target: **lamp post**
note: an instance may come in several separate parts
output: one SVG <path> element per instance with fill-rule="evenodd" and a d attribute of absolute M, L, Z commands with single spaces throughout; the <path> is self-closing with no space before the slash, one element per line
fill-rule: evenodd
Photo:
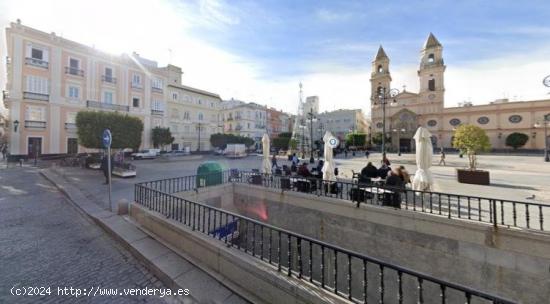
<path fill-rule="evenodd" d="M 305 125 L 303 124 L 299 126 L 302 131 L 301 146 L 301 158 L 304 159 L 305 157 Z"/>
<path fill-rule="evenodd" d="M 383 117 L 382 128 L 382 154 L 384 158 L 386 155 L 385 142 L 386 132 L 386 106 L 388 103 L 395 104 L 397 101 L 393 98 L 399 94 L 399 90 L 394 88 L 387 90 L 384 86 L 378 93 L 378 100 L 374 100 L 374 105 L 378 106 L 382 106 Z"/>
<path fill-rule="evenodd" d="M 17 120 L 16 119 L 13 123 L 14 127 L 14 132 L 18 132 L 17 131 L 19 125 L 19 121 Z"/>
<path fill-rule="evenodd" d="M 320 138 L 318 142 L 320 144 L 316 145 L 318 146 L 318 162 L 320 159 L 321 154 L 323 139 L 323 133 L 324 127 L 322 122 L 319 122 L 319 125 L 318 130 L 320 134 Z"/>
<path fill-rule="evenodd" d="M 546 114 L 548 115 L 545 115 L 542 122 L 544 129 L 544 161 L 549 163 L 550 159 L 548 144 L 548 126 L 550 122 L 550 114 Z M 541 123 L 537 122 L 535 125 L 536 129 L 537 128 L 541 126 Z"/>
<path fill-rule="evenodd" d="M 198 126 L 198 143 L 197 152 L 200 152 L 200 147 L 201 143 L 200 145 L 201 135 L 201 125 L 202 125 L 199 121 Z"/>
<path fill-rule="evenodd" d="M 393 132 L 397 132 L 397 144 L 398 152 L 398 156 L 401 156 L 400 141 L 400 136 L 401 132 L 406 132 L 406 129 L 402 128 L 397 128 L 399 129 L 393 129 Z"/>
<path fill-rule="evenodd" d="M 306 114 L 308 114 L 308 118 L 310 121 L 310 163 L 314 164 L 313 147 L 313 124 L 314 118 L 316 121 L 316 117 L 315 117 L 313 112 L 313 108 L 310 108 L 310 111 Z"/>

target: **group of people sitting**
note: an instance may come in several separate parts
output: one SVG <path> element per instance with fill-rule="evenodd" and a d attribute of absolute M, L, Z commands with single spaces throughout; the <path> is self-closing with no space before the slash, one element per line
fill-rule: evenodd
<path fill-rule="evenodd" d="M 286 165 L 284 165 L 281 167 L 278 166 L 276 157 L 277 156 L 273 155 L 272 160 L 272 170 L 274 174 L 285 175 L 289 176 L 294 173 L 299 176 L 304 177 L 309 177 L 322 178 L 322 168 L 324 164 L 324 160 L 319 160 L 316 166 L 313 166 L 310 171 L 307 161 L 300 163 L 298 157 L 293 153 L 290 167 Z"/>
<path fill-rule="evenodd" d="M 371 163 L 373 162 L 368 162 L 366 166 L 362 169 L 359 175 L 358 181 L 361 183 L 370 184 L 373 178 L 380 178 L 384 180 L 386 185 L 396 187 L 404 188 L 406 184 L 411 183 L 410 176 L 404 166 L 395 167 L 394 169 L 390 168 L 390 161 L 385 158 L 381 162 L 379 169 Z"/>

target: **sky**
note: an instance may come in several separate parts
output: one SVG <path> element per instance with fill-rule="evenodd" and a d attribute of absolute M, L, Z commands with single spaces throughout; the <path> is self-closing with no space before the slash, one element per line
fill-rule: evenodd
<path fill-rule="evenodd" d="M 418 91 L 417 72 L 421 47 L 431 31 L 444 46 L 443 55 L 447 68 L 445 74 L 445 106 L 450 107 L 464 101 L 482 104 L 501 98 L 520 100 L 549 98 L 550 89 L 542 86 L 542 79 L 550 73 L 550 5 L 545 1 L 500 1 L 442 0 L 347 1 L 273 0 L 259 1 L 221 0 L 159 0 L 155 1 L 105 0 L 84 1 L 74 0 L 1 0 L 0 5 L 0 25 L 3 29 L 19 17 L 23 24 L 116 54 L 136 52 L 163 65 L 169 63 L 182 67 L 184 84 L 220 94 L 223 99 L 235 98 L 267 105 L 290 112 L 298 109 L 299 83 L 303 82 L 304 96 L 318 95 L 322 111 L 343 108 L 360 108 L 369 113 L 371 63 L 380 44 L 391 59 L 392 86 L 402 90 L 404 84 L 408 91 Z M 3 30 L 0 51 L 5 59 L 5 34 Z M 5 79 L 5 71 L 1 70 L 0 82 Z"/>

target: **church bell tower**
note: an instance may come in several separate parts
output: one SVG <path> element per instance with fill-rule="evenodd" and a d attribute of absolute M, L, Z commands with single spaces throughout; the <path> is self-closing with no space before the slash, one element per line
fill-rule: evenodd
<path fill-rule="evenodd" d="M 380 45 L 376 56 L 372 63 L 371 84 L 371 105 L 378 97 L 379 92 L 384 88 L 389 91 L 391 82 L 391 77 L 389 69 L 389 63 L 390 61 L 383 48 Z"/>
<path fill-rule="evenodd" d="M 420 94 L 423 102 L 438 103 L 443 107 L 444 99 L 444 73 L 446 68 L 442 54 L 443 48 L 441 44 L 434 35 L 430 33 L 421 52 L 421 60 L 419 70 L 418 70 Z"/>

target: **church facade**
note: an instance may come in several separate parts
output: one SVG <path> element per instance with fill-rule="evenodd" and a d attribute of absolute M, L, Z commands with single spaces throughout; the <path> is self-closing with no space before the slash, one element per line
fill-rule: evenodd
<path fill-rule="evenodd" d="M 527 134 L 529 139 L 521 149 L 528 150 L 543 150 L 546 144 L 550 144 L 550 135 L 545 140 L 544 123 L 544 116 L 550 114 L 550 99 L 513 102 L 504 99 L 481 105 L 473 105 L 466 103 L 461 106 L 444 108 L 445 94 L 445 84 L 444 79 L 446 67 L 443 58 L 443 46 L 431 32 L 421 51 L 420 62 L 418 73 L 420 91 L 416 93 L 404 90 L 393 96 L 387 96 L 385 110 L 385 127 L 386 137 L 391 137 L 391 141 L 387 145 L 387 149 L 394 150 L 399 146 L 402 151 L 414 151 L 414 134 L 418 126 L 426 127 L 432 134 L 432 140 L 434 147 L 447 149 L 452 148 L 452 142 L 454 131 L 460 124 L 470 124 L 478 126 L 484 129 L 489 137 L 493 150 L 504 150 L 513 148 L 505 146 L 507 136 L 515 132 Z M 390 92 L 392 78 L 389 67 L 390 60 L 381 45 L 372 64 L 371 83 L 371 106 L 372 134 L 382 133 L 384 112 L 380 100 L 380 92 Z"/>

